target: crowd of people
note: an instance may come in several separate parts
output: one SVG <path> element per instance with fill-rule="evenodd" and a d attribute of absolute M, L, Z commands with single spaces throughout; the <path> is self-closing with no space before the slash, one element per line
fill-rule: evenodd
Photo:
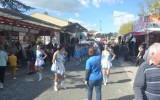
<path fill-rule="evenodd" d="M 135 66 L 140 66 L 135 79 L 134 86 L 135 96 L 136 100 L 159 100 L 159 93 L 160 89 L 155 86 L 159 86 L 159 79 L 160 73 L 159 75 L 160 66 L 159 62 L 160 62 L 159 56 L 160 50 L 160 44 L 156 43 L 152 45 L 150 44 L 147 45 L 142 43 L 142 44 L 137 45 L 132 41 L 117 43 L 104 41 L 103 44 L 79 44 L 75 45 L 65 44 L 61 45 L 49 43 L 46 47 L 40 43 L 37 44 L 33 43 L 29 44 L 26 50 L 26 65 L 27 63 L 26 73 L 29 75 L 36 73 L 38 74 L 38 81 L 41 81 L 43 78 L 43 72 L 44 66 L 48 61 L 51 66 L 51 70 L 54 74 L 54 90 L 57 91 L 59 90 L 58 87 L 60 84 L 66 90 L 65 80 L 65 76 L 66 72 L 64 64 L 66 61 L 70 61 L 71 56 L 77 61 L 76 65 L 80 64 L 84 60 L 86 60 L 86 67 L 85 84 L 87 85 L 88 93 L 88 100 L 92 100 L 92 93 L 94 86 L 96 90 L 96 100 L 101 100 L 101 92 L 102 82 L 105 86 L 108 83 L 110 74 L 110 69 L 112 65 L 112 61 L 115 59 L 121 58 L 121 60 L 123 56 L 124 61 L 128 61 L 131 56 L 136 58 L 136 62 Z M 21 64 L 19 60 L 22 60 L 23 56 L 20 45 L 13 45 L 13 48 L 9 52 L 4 50 L 4 45 L 0 44 L 0 88 L 3 88 L 6 67 L 9 65 L 11 68 L 12 78 L 16 80 L 16 72 L 18 64 Z"/>

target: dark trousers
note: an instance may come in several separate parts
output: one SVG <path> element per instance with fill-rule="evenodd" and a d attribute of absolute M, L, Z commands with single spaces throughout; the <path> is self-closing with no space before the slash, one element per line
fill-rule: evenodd
<path fill-rule="evenodd" d="M 94 81 L 89 80 L 88 85 L 88 100 L 92 100 L 92 95 L 93 89 L 95 86 L 96 96 L 96 100 L 101 100 L 101 91 L 102 83 L 102 79 Z"/>
<path fill-rule="evenodd" d="M 5 67 L 0 66 L 0 82 L 3 83 L 4 83 L 5 70 L 7 68 Z"/>

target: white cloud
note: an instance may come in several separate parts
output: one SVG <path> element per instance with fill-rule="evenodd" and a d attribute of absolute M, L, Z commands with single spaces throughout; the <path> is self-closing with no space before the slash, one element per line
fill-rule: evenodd
<path fill-rule="evenodd" d="M 79 17 L 80 16 L 79 13 L 75 13 L 75 17 Z"/>
<path fill-rule="evenodd" d="M 89 0 L 18 0 L 21 1 L 21 2 L 36 8 L 42 8 L 47 10 L 54 11 L 52 10 L 63 12 L 76 12 L 89 6 Z"/>
<path fill-rule="evenodd" d="M 113 12 L 114 20 L 114 24 L 117 28 L 117 31 L 119 29 L 121 25 L 130 21 L 133 21 L 137 19 L 137 16 L 136 16 L 132 14 L 126 13 L 128 12 L 115 11 Z"/>
<path fill-rule="evenodd" d="M 108 4 L 113 4 L 118 3 L 123 4 L 124 2 L 124 0 L 102 0 L 102 2 L 106 2 Z"/>
<path fill-rule="evenodd" d="M 36 8 L 43 9 L 51 11 L 69 12 L 77 12 L 83 9 L 90 7 L 91 4 L 92 6 L 92 3 L 95 7 L 99 8 L 102 3 L 111 4 L 119 3 L 121 4 L 125 1 L 123 0 L 20 0 L 18 1 L 22 1 L 21 2 Z"/>
<path fill-rule="evenodd" d="M 89 0 L 79 0 L 79 1 L 83 6 L 88 7 L 89 7 Z"/>
<path fill-rule="evenodd" d="M 101 0 L 93 0 L 93 5 L 98 8 L 99 7 L 100 7 Z"/>
<path fill-rule="evenodd" d="M 98 25 L 95 24 L 87 23 L 76 19 L 70 18 L 68 20 L 74 23 L 78 23 L 82 25 L 84 27 L 88 29 L 92 29 Z"/>
<path fill-rule="evenodd" d="M 93 5 L 98 8 L 98 6 L 99 8 L 101 4 L 104 3 L 110 5 L 117 4 L 115 3 L 123 4 L 124 1 L 122 0 L 92 0 Z"/>

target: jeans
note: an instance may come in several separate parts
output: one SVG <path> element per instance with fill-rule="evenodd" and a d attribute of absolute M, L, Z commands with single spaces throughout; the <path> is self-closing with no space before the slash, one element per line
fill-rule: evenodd
<path fill-rule="evenodd" d="M 92 94 L 94 86 L 95 86 L 96 96 L 96 100 L 101 100 L 101 91 L 102 83 L 102 79 L 94 81 L 93 80 L 89 80 L 88 83 L 88 100 L 92 100 Z"/>
<path fill-rule="evenodd" d="M 6 67 L 1 67 L 0 65 L 0 83 L 4 83 L 4 81 L 5 71 Z"/>

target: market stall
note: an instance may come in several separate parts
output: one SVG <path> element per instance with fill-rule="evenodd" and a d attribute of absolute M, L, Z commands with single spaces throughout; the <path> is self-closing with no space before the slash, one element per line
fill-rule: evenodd
<path fill-rule="evenodd" d="M 160 31 L 160 17 L 150 16 L 144 16 L 140 17 L 137 21 L 134 22 L 132 30 L 132 34 L 136 37 L 136 39 L 140 40 L 146 43 L 149 42 L 153 42 L 151 43 L 155 42 L 159 42 L 160 41 L 159 37 Z"/>

